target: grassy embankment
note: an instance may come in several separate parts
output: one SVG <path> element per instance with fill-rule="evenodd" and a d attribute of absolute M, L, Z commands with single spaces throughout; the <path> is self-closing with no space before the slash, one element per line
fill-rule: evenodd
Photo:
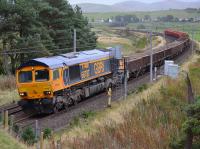
<path fill-rule="evenodd" d="M 18 92 L 17 94 L 16 86 L 15 77 L 13 76 L 0 76 L 0 105 L 1 105 L 15 101 L 19 99 Z"/>
<path fill-rule="evenodd" d="M 0 148 L 3 149 L 24 149 L 27 147 L 21 143 L 17 142 L 15 139 L 10 136 L 5 132 L 2 130 L 0 130 Z"/>
<path fill-rule="evenodd" d="M 175 137 L 180 135 L 180 130 L 182 123 L 186 118 L 186 114 L 183 109 L 187 102 L 187 88 L 184 79 L 184 75 L 180 75 L 179 79 L 175 80 L 164 78 L 144 91 L 137 94 L 133 94 L 129 95 L 128 99 L 118 103 L 114 103 L 111 109 L 106 109 L 105 111 L 94 114 L 84 119 L 82 116 L 78 121 L 76 117 L 76 123 L 72 123 L 72 129 L 67 130 L 62 138 L 63 146 L 67 148 L 130 148 L 152 148 L 156 149 L 165 148 L 169 148 L 169 145 Z M 189 63 L 184 64 L 183 69 L 189 72 L 194 92 L 196 97 L 200 95 L 200 57 L 195 55 Z"/>
<path fill-rule="evenodd" d="M 13 76 L 7 76 L 9 77 L 4 76 L 0 76 L 0 105 L 1 105 L 12 102 L 12 101 L 17 100 L 19 99 L 18 94 L 16 90 L 16 86 L 15 79 Z M 17 141 L 6 132 L 2 130 L 0 130 L 0 148 L 3 149 L 20 149 L 27 148 L 21 143 L 20 143 Z"/>
<path fill-rule="evenodd" d="M 111 30 L 115 28 L 113 28 L 104 26 L 103 26 L 93 29 L 97 34 L 98 38 L 97 42 L 97 47 L 100 48 L 113 47 L 117 45 L 121 46 L 122 47 L 122 51 L 124 55 L 127 55 L 135 53 L 141 52 L 147 48 L 146 34 L 136 33 L 129 33 L 125 31 L 123 32 Z M 160 38 L 156 37 L 154 37 L 153 40 L 153 46 L 156 46 L 162 42 Z"/>

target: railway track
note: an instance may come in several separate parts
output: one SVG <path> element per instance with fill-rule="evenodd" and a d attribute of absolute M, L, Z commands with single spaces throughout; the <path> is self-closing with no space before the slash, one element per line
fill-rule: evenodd
<path fill-rule="evenodd" d="M 16 103 L 10 103 L 12 104 L 7 104 L 0 107 L 0 113 L 7 111 L 8 111 L 8 114 L 9 116 L 17 113 L 22 111 L 22 108 Z"/>
<path fill-rule="evenodd" d="M 74 118 L 75 117 L 79 115 L 84 111 L 97 111 L 105 108 L 107 104 L 106 93 L 101 93 L 96 96 L 90 98 L 84 101 L 83 101 L 76 106 L 69 107 L 69 109 L 61 111 L 55 114 L 51 115 L 36 116 L 33 114 L 28 114 L 23 112 L 21 107 L 14 103 L 2 106 L 0 106 L 0 113 L 1 111 L 5 111 L 7 110 L 9 114 L 9 116 L 14 115 L 14 124 L 23 129 L 29 126 L 34 127 L 36 119 L 41 129 L 47 128 L 51 128 L 56 131 L 57 131 L 68 125 L 70 125 L 70 123 Z M 130 92 L 134 91 L 136 88 L 142 84 L 147 83 L 149 79 L 148 76 L 149 78 L 148 72 L 147 74 L 131 80 L 128 84 L 129 93 Z M 123 91 L 122 87 L 118 89 L 117 89 L 113 92 L 113 96 L 112 100 L 117 101 L 122 98 L 121 97 L 122 93 L 123 95 Z M 179 44 L 179 42 L 174 42 L 172 43 L 168 43 L 165 47 L 168 46 L 175 46 Z M 159 49 L 164 48 L 164 47 L 159 47 L 161 48 Z"/>

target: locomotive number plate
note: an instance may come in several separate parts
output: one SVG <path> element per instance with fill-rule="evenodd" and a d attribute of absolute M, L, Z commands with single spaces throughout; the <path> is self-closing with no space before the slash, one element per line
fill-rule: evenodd
<path fill-rule="evenodd" d="M 104 72 L 104 64 L 101 60 L 101 62 L 98 62 L 94 63 L 94 70 L 95 74 L 100 74 Z"/>
<path fill-rule="evenodd" d="M 82 79 L 88 78 L 90 76 L 89 71 L 90 70 L 85 70 L 81 72 L 81 75 Z"/>

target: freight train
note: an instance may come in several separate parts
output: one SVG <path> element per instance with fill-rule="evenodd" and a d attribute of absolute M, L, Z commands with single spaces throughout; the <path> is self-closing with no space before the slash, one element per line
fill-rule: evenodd
<path fill-rule="evenodd" d="M 87 98 L 123 82 L 125 73 L 128 72 L 130 77 L 137 77 L 150 70 L 150 51 L 149 51 L 131 56 L 125 59 L 122 55 L 121 49 L 117 47 L 115 48 L 110 48 L 105 50 L 101 49 L 87 50 L 89 51 L 74 52 L 51 57 L 46 57 L 34 59 L 22 64 L 16 71 L 17 85 L 20 98 L 19 104 L 23 107 L 24 110 L 33 111 L 39 113 L 49 113 L 56 112 L 71 105 L 75 105 L 83 99 Z M 172 59 L 179 55 L 190 47 L 190 43 L 189 36 L 185 33 L 169 30 L 165 30 L 166 36 L 171 36 L 177 39 L 174 43 L 165 48 L 158 49 L 154 52 L 153 59 L 154 66 L 160 67 L 166 59 Z"/>

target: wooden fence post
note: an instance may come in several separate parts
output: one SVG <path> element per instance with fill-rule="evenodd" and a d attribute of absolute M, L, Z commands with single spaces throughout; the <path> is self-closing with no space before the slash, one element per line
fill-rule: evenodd
<path fill-rule="evenodd" d="M 56 149 L 55 144 L 55 140 L 53 132 L 52 131 L 51 137 L 51 141 L 50 139 L 51 143 L 51 147 L 52 149 Z"/>
<path fill-rule="evenodd" d="M 40 137 L 40 149 L 44 149 L 44 134 L 45 133 L 41 132 Z"/>
<path fill-rule="evenodd" d="M 186 80 L 188 89 L 188 103 L 190 104 L 194 104 L 195 102 L 195 100 L 192 88 L 191 81 L 187 72 Z M 194 135 L 193 137 L 192 129 L 190 128 L 187 133 L 187 139 L 186 137 L 185 147 L 183 148 L 188 149 L 192 149 L 193 139 Z"/>
<path fill-rule="evenodd" d="M 61 140 L 57 140 L 57 149 L 61 149 Z"/>
<path fill-rule="evenodd" d="M 35 139 L 37 142 L 38 138 L 38 120 L 35 120 Z"/>
<path fill-rule="evenodd" d="M 4 115 L 5 118 L 4 123 L 4 127 L 7 131 L 8 129 L 8 111 L 5 111 L 5 117 Z"/>
<path fill-rule="evenodd" d="M 9 131 L 10 129 L 10 133 L 11 135 L 13 131 L 14 119 L 14 115 L 11 115 L 10 118 L 10 127 Z"/>

